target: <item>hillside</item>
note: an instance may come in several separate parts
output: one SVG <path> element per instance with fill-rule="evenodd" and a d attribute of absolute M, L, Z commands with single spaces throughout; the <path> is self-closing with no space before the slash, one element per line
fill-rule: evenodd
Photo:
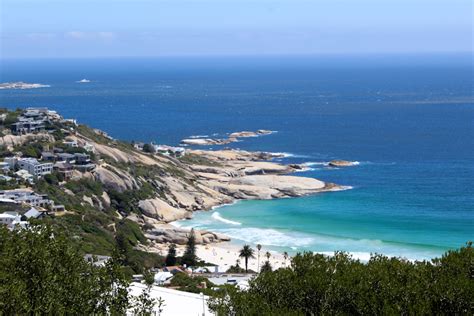
<path fill-rule="evenodd" d="M 194 211 L 205 210 L 241 199 L 265 199 L 295 197 L 331 190 L 340 190 L 339 186 L 314 179 L 287 175 L 303 167 L 294 165 L 290 166 L 271 162 L 274 156 L 266 153 L 229 150 L 213 151 L 186 149 L 185 153 L 178 155 L 165 151 L 159 152 L 114 139 L 103 132 L 83 125 L 77 125 L 74 120 L 66 120 L 56 113 L 45 109 L 30 109 L 25 111 L 2 111 L 1 152 L 4 161 L 11 161 L 13 156 L 17 162 L 14 169 L 4 172 L 10 175 L 1 182 L 2 189 L 10 189 L 30 187 L 38 194 L 45 194 L 57 205 L 61 205 L 60 211 L 46 210 L 48 215 L 41 220 L 64 228 L 86 253 L 107 254 L 112 250 L 115 235 L 123 234 L 141 262 L 150 256 L 143 251 L 157 252 L 161 244 L 168 243 L 185 244 L 189 232 L 167 224 L 176 220 L 192 217 Z M 24 179 L 13 173 L 26 157 L 34 158 L 40 164 L 54 163 L 52 173 Z M 228 237 L 208 231 L 196 231 L 197 244 L 227 241 Z M 154 264 L 158 257 L 152 255 L 152 260 L 144 265 Z M 25 120 L 39 123 L 24 125 Z"/>

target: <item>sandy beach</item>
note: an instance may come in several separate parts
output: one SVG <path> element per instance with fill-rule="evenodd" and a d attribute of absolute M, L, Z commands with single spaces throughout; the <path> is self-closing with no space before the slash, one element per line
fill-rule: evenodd
<path fill-rule="evenodd" d="M 244 268 L 245 266 L 244 259 L 239 257 L 239 250 L 243 247 L 229 242 L 220 242 L 222 243 L 217 243 L 205 245 L 196 245 L 197 252 L 197 256 L 201 259 L 219 266 L 219 271 L 226 271 L 231 266 L 236 264 L 236 260 L 240 259 L 240 266 Z M 260 268 L 266 260 L 265 254 L 268 250 L 271 254 L 269 261 L 273 269 L 285 267 L 285 261 L 283 254 L 267 249 L 263 246 L 260 252 Z M 252 247 L 255 252 L 255 259 L 249 259 L 248 266 L 249 270 L 257 271 L 258 268 L 257 251 L 256 247 Z M 184 245 L 177 248 L 178 255 L 182 255 L 184 251 Z M 290 262 L 290 257 L 286 261 L 287 266 Z"/>

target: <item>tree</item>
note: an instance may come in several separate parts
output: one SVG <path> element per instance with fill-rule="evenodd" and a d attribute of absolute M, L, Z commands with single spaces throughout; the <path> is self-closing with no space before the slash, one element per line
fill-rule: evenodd
<path fill-rule="evenodd" d="M 241 249 L 239 253 L 239 257 L 244 258 L 245 262 L 245 270 L 247 274 L 248 272 L 248 259 L 251 258 L 255 258 L 254 255 L 254 250 L 248 245 L 244 245 L 242 249 Z"/>
<path fill-rule="evenodd" d="M 165 262 L 166 266 L 172 266 L 176 265 L 177 260 L 176 253 L 176 245 L 174 244 L 170 244 L 167 255 L 165 259 Z"/>
<path fill-rule="evenodd" d="M 30 314 L 105 314 L 115 312 L 123 314 L 128 306 L 128 283 L 121 272 L 121 268 L 114 256 L 107 262 L 106 267 L 97 267 L 85 261 L 82 255 L 65 236 L 61 231 L 54 230 L 47 225 L 39 226 L 33 225 L 28 229 L 10 231 L 4 227 L 0 227 L 0 314 L 11 315 Z"/>
<path fill-rule="evenodd" d="M 260 273 L 261 271 L 261 273 L 270 272 L 272 271 L 272 267 L 269 261 L 267 260 L 262 266 Z"/>
<path fill-rule="evenodd" d="M 273 271 L 259 274 L 254 280 L 250 281 L 248 290 L 240 291 L 229 288 L 210 299 L 209 308 L 218 314 L 247 315 L 419 315 L 474 315 L 474 289 L 473 274 L 474 250 L 470 243 L 458 250 L 449 251 L 440 258 L 421 262 L 413 262 L 399 258 L 391 258 L 381 255 L 373 255 L 367 263 L 363 263 L 342 252 L 337 252 L 332 256 L 309 253 L 298 254 L 292 258 L 291 266 Z"/>
<path fill-rule="evenodd" d="M 154 275 L 148 271 L 145 271 L 144 276 L 146 287 L 139 296 L 132 298 L 132 307 L 133 315 L 142 316 L 147 316 L 152 315 L 156 305 L 158 308 L 158 315 L 160 315 L 163 310 L 164 300 L 160 297 L 157 299 L 151 297 L 150 294 L 151 289 L 154 283 Z"/>
<path fill-rule="evenodd" d="M 187 242 L 185 251 L 182 257 L 181 262 L 182 264 L 187 266 L 188 267 L 196 265 L 197 259 L 196 253 L 196 249 L 195 236 L 194 229 L 192 229 L 188 237 L 188 241 Z"/>
<path fill-rule="evenodd" d="M 148 144 L 148 143 L 143 145 L 143 151 L 149 153 L 153 153 L 151 154 L 155 153 L 155 148 L 152 144 Z"/>
<path fill-rule="evenodd" d="M 261 244 L 257 244 L 256 249 L 257 247 L 257 271 L 261 270 L 260 269 L 260 252 L 262 247 Z"/>
<path fill-rule="evenodd" d="M 285 251 L 283 254 L 284 258 L 284 264 L 286 267 L 286 262 L 289 256 L 288 252 Z"/>

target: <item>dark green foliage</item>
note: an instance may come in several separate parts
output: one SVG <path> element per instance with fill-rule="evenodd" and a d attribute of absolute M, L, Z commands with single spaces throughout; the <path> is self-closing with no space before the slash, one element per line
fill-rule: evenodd
<path fill-rule="evenodd" d="M 194 293 L 198 293 L 202 292 L 206 294 L 210 294 L 211 292 L 210 288 L 214 286 L 214 284 L 204 277 L 200 276 L 196 276 L 192 277 L 187 274 L 183 272 L 175 274 L 171 281 L 171 286 L 177 287 L 181 290 Z M 202 282 L 206 283 L 207 290 L 202 288 Z"/>
<path fill-rule="evenodd" d="M 181 264 L 185 265 L 189 267 L 195 266 L 198 260 L 197 256 L 196 255 L 196 246 L 195 239 L 194 230 L 192 229 L 188 237 L 188 242 L 187 240 L 186 248 L 181 259 Z"/>
<path fill-rule="evenodd" d="M 180 161 L 186 164 L 196 165 L 211 166 L 220 166 L 220 164 L 214 161 L 212 161 L 204 157 L 195 154 L 187 153 L 185 155 L 179 158 L 179 162 Z"/>
<path fill-rule="evenodd" d="M 70 181 L 64 186 L 74 193 L 80 196 L 85 196 L 83 195 L 90 196 L 95 195 L 99 197 L 103 194 L 103 188 L 101 183 L 87 178 L 81 178 L 80 180 Z"/>
<path fill-rule="evenodd" d="M 269 261 L 267 261 L 269 260 L 265 261 L 261 268 L 260 272 L 263 273 L 267 272 L 271 272 L 272 271 L 272 267 Z"/>
<path fill-rule="evenodd" d="M 149 153 L 155 153 L 155 149 L 153 145 L 151 144 L 147 144 L 149 143 L 145 144 L 144 143 L 143 150 L 144 152 Z"/>
<path fill-rule="evenodd" d="M 334 257 L 309 253 L 299 254 L 292 259 L 291 268 L 282 268 L 272 272 L 261 273 L 256 279 L 250 282 L 250 289 L 245 292 L 230 289 L 220 294 L 210 302 L 210 307 L 220 315 L 395 315 L 472 315 L 474 311 L 474 254 L 472 246 L 468 245 L 456 251 L 450 251 L 441 258 L 428 262 L 411 262 L 406 260 L 375 255 L 366 265 L 344 253 L 335 253 Z"/>
<path fill-rule="evenodd" d="M 162 257 L 157 254 L 144 252 L 133 248 L 140 243 L 145 244 L 148 242 L 137 224 L 129 220 L 126 219 L 121 221 L 116 225 L 117 233 L 115 238 L 118 250 L 122 259 L 122 265 L 130 267 L 134 273 L 142 273 L 144 270 L 163 266 L 164 261 Z"/>
<path fill-rule="evenodd" d="M 111 206 L 116 209 L 120 212 L 124 214 L 129 214 L 133 212 L 139 212 L 138 205 L 139 201 L 151 198 L 155 196 L 154 188 L 148 183 L 144 183 L 140 189 L 136 190 L 131 190 L 120 192 L 114 190 L 108 191 L 111 201 Z"/>
<path fill-rule="evenodd" d="M 41 154 L 44 150 L 44 144 L 37 142 L 30 142 L 22 146 L 15 148 L 15 151 L 19 151 L 22 152 L 23 156 L 26 157 L 30 157 L 39 159 L 41 156 Z"/>
<path fill-rule="evenodd" d="M 235 264 L 237 265 L 233 265 L 229 267 L 229 269 L 225 272 L 230 273 L 244 273 L 247 271 L 243 268 L 239 266 L 241 265 Z"/>
<path fill-rule="evenodd" d="M 167 255 L 165 259 L 165 265 L 168 266 L 172 266 L 176 265 L 177 261 L 176 252 L 176 246 L 173 244 L 171 244 L 168 249 L 168 251 Z"/>
<path fill-rule="evenodd" d="M 10 128 L 13 123 L 17 122 L 18 118 L 18 117 L 21 113 L 21 110 L 16 109 L 18 110 L 14 111 L 9 111 L 3 123 L 5 127 Z"/>
<path fill-rule="evenodd" d="M 46 182 L 51 185 L 57 185 L 61 182 L 64 181 L 64 177 L 59 173 L 58 172 L 54 172 L 50 174 L 48 174 L 43 177 Z"/>
<path fill-rule="evenodd" d="M 120 272 L 120 268 L 114 259 L 110 260 L 105 267 L 96 267 L 86 262 L 80 252 L 70 244 L 63 234 L 46 226 L 37 226 L 27 230 L 8 231 L 5 227 L 0 227 L 0 314 L 8 315 L 25 314 L 73 314 L 77 315 L 104 314 L 109 310 L 122 314 L 128 305 L 127 283 Z"/>

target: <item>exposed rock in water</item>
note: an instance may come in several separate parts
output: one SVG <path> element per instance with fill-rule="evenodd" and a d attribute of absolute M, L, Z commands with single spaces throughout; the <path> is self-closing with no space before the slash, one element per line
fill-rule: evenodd
<path fill-rule="evenodd" d="M 236 140 L 238 139 L 230 137 L 232 138 L 224 139 L 219 139 L 203 138 L 199 138 L 183 139 L 181 142 L 182 144 L 193 145 L 207 146 L 212 145 L 223 145 L 238 141 Z"/>
<path fill-rule="evenodd" d="M 345 167 L 354 166 L 358 164 L 357 162 L 342 160 L 333 160 L 329 162 L 328 165 L 334 167 Z"/>
<path fill-rule="evenodd" d="M 235 132 L 230 134 L 229 137 L 234 138 L 241 138 L 252 137 L 256 137 L 264 135 L 268 135 L 273 133 L 273 131 L 260 129 L 255 132 L 253 131 L 247 131 Z"/>

